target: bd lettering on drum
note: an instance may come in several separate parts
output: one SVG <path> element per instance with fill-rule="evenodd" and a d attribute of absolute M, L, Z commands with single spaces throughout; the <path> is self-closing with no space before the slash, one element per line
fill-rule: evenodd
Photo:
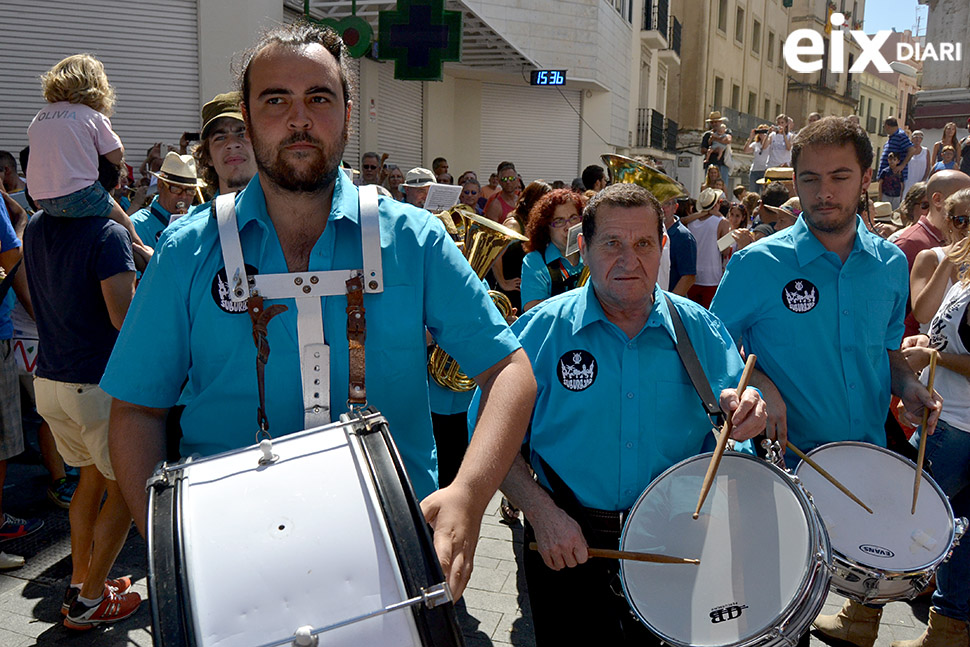
<path fill-rule="evenodd" d="M 729 605 L 725 605 L 721 607 L 714 608 L 710 613 L 711 623 L 715 624 L 730 620 L 738 619 L 742 614 L 744 609 L 748 609 L 748 606 L 739 604 L 735 602 Z"/>

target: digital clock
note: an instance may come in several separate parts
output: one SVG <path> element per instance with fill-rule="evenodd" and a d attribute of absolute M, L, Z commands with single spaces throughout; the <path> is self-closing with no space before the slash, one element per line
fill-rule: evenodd
<path fill-rule="evenodd" d="M 530 84 L 534 86 L 561 86 L 565 84 L 566 78 L 566 70 L 535 70 L 531 72 Z"/>

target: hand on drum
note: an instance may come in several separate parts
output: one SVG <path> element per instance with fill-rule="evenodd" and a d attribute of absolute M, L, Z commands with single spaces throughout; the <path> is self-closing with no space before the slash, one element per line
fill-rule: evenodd
<path fill-rule="evenodd" d="M 447 581 L 455 600 L 460 597 L 471 576 L 475 551 L 479 535 L 483 510 L 476 515 L 470 504 L 474 499 L 462 493 L 457 485 L 453 484 L 430 494 L 420 504 L 426 520 L 434 530 L 434 547 Z"/>
<path fill-rule="evenodd" d="M 557 571 L 565 567 L 574 567 L 587 561 L 588 557 L 588 546 L 578 523 L 561 509 L 552 504 L 533 520 L 533 525 L 539 552 L 546 566 Z"/>
<path fill-rule="evenodd" d="M 745 389 L 739 401 L 737 389 L 723 389 L 720 395 L 720 404 L 723 411 L 731 417 L 731 438 L 740 441 L 746 440 L 758 435 L 765 429 L 767 418 L 766 404 L 755 389 Z"/>

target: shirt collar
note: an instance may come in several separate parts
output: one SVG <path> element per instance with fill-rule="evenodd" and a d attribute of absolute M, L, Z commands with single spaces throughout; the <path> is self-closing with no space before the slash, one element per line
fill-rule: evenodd
<path fill-rule="evenodd" d="M 593 290 L 592 283 L 588 281 L 585 285 L 578 289 L 581 293 L 576 303 L 576 311 L 573 321 L 573 334 L 577 334 L 584 328 L 598 321 L 608 326 L 616 326 L 607 317 Z M 655 284 L 653 295 L 654 303 L 644 328 L 653 327 L 663 327 L 675 342 L 676 338 L 666 299 L 662 290 Z"/>
<path fill-rule="evenodd" d="M 562 256 L 557 246 L 550 241 L 547 245 L 543 253 L 543 260 L 547 265 L 552 262 L 562 257 Z"/>
<path fill-rule="evenodd" d="M 258 172 L 236 198 L 237 206 L 237 222 L 240 230 L 250 221 L 257 221 L 264 227 L 271 227 L 271 223 L 266 206 L 265 196 Z M 347 177 L 345 173 L 338 170 L 331 203 L 331 211 L 328 217 L 328 222 L 342 218 L 346 218 L 357 224 L 359 217 L 358 190 Z"/>
<path fill-rule="evenodd" d="M 803 216 L 799 216 L 795 224 L 786 231 L 793 242 L 797 260 L 800 266 L 804 267 L 828 251 L 817 238 L 807 225 Z M 861 218 L 857 214 L 856 219 L 856 232 L 852 252 L 863 251 L 878 259 L 879 258 L 875 243 Z"/>

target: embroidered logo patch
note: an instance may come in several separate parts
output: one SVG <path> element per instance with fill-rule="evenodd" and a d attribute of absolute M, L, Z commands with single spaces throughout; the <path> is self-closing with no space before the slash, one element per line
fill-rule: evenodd
<path fill-rule="evenodd" d="M 582 391 L 592 385 L 596 378 L 598 371 L 595 358 L 586 350 L 572 350 L 562 355 L 558 363 L 557 370 L 558 379 L 564 387 L 572 391 Z"/>
<path fill-rule="evenodd" d="M 230 297 L 230 285 L 227 277 L 225 268 L 221 268 L 217 273 L 212 281 L 211 292 L 213 299 L 220 309 L 230 314 L 239 314 L 247 312 L 247 306 L 245 301 L 237 302 L 232 301 Z M 248 264 L 244 264 L 249 281 L 249 287 L 255 286 L 255 275 L 258 274 L 258 269 Z"/>
<path fill-rule="evenodd" d="M 791 281 L 784 287 L 782 297 L 784 305 L 791 311 L 799 314 L 809 312 L 817 305 L 819 298 L 818 291 L 815 285 L 805 279 L 796 279 Z"/>

